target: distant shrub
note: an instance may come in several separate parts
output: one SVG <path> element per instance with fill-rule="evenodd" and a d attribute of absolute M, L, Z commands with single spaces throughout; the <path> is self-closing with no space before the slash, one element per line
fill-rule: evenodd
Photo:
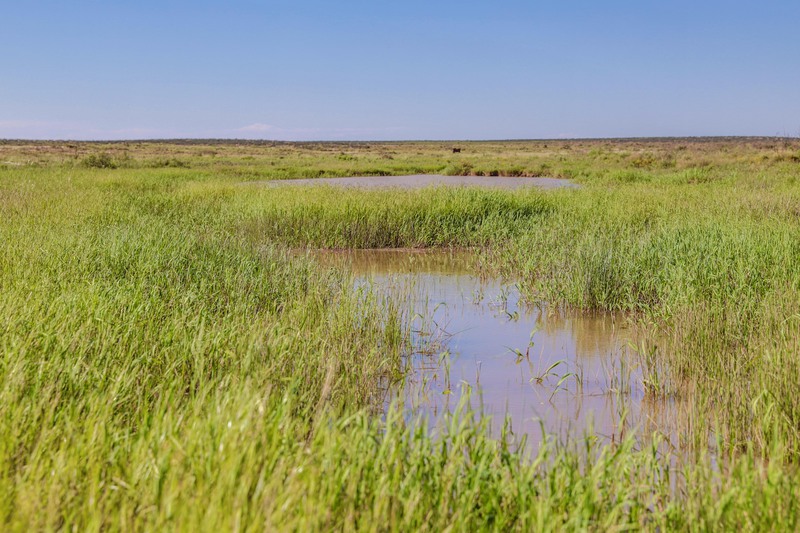
<path fill-rule="evenodd" d="M 87 168 L 92 168 L 113 169 L 118 167 L 117 162 L 112 158 L 110 154 L 104 152 L 97 154 L 90 154 L 81 160 L 81 165 Z"/>

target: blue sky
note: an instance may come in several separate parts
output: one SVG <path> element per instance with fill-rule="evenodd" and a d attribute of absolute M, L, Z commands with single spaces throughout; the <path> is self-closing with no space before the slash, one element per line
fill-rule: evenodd
<path fill-rule="evenodd" d="M 0 138 L 102 139 L 216 137 L 304 140 L 480 139 L 710 135 L 800 135 L 800 0 L 772 1 L 510 1 L 229 1 L 43 1 L 7 2 L 0 11 Z"/>

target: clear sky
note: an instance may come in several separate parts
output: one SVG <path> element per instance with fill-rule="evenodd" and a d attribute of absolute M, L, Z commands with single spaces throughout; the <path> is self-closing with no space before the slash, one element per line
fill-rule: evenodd
<path fill-rule="evenodd" d="M 0 138 L 101 139 L 220 137 L 294 140 L 471 139 L 733 135 L 800 135 L 800 0 L 722 1 L 685 0 L 405 1 L 255 1 L 114 1 L 2 1 L 0 13 Z"/>

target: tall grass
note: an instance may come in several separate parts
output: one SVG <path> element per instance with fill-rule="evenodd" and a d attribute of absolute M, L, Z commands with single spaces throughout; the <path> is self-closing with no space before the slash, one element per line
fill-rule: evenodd
<path fill-rule="evenodd" d="M 776 158 L 774 149 L 744 147 L 747 158 L 708 149 L 697 152 L 721 165 L 699 165 L 699 155 L 665 154 L 649 145 L 634 156 L 605 146 L 563 162 L 526 152 L 511 143 L 508 155 L 482 147 L 507 168 L 551 162 L 582 176 L 582 190 L 510 192 L 436 189 L 394 192 L 264 188 L 237 185 L 231 172 L 217 177 L 198 154 L 158 153 L 190 162 L 160 169 L 121 160 L 117 169 L 86 168 L 69 160 L 0 168 L 0 491 L 0 522 L 8 530 L 33 530 L 490 529 L 788 529 L 798 529 L 799 380 L 800 197 L 793 160 Z M 332 247 L 475 246 L 477 265 L 516 279 L 529 298 L 587 309 L 613 310 L 649 325 L 659 382 L 669 385 L 651 393 L 688 395 L 695 407 L 681 459 L 663 454 L 656 435 L 645 449 L 633 437 L 603 448 L 590 436 L 519 453 L 509 437 L 489 438 L 486 423 L 456 414 L 438 433 L 408 421 L 396 408 L 378 416 L 382 387 L 400 377 L 405 332 L 401 307 L 367 293 L 353 293 L 347 274 L 290 253 L 295 246 Z M 415 145 L 391 149 L 398 169 L 450 164 Z M 316 170 L 362 164 L 335 152 L 309 155 L 304 165 Z M 225 155 L 232 167 L 262 168 L 281 161 L 274 152 L 252 164 L 239 153 Z M 714 457 L 705 452 L 710 439 L 717 444 Z"/>
<path fill-rule="evenodd" d="M 770 191 L 744 180 L 731 185 L 694 185 L 668 180 L 664 183 L 634 184 L 611 190 L 588 186 L 579 191 L 513 192 L 438 188 L 390 193 L 315 188 L 299 193 L 281 188 L 255 192 L 238 209 L 244 219 L 242 230 L 248 240 L 267 242 L 277 239 L 298 246 L 347 247 L 408 247 L 453 246 L 479 247 L 483 265 L 517 281 L 529 299 L 580 308 L 622 312 L 649 325 L 660 358 L 669 361 L 670 375 L 654 376 L 654 381 L 674 386 L 653 392 L 677 396 L 680 383 L 687 380 L 702 385 L 696 399 L 722 421 L 696 420 L 696 425 L 711 433 L 724 435 L 728 445 L 745 446 L 751 440 L 768 448 L 773 439 L 789 445 L 793 453 L 800 452 L 797 425 L 800 406 L 793 391 L 800 390 L 800 372 L 796 372 L 800 324 L 796 319 L 800 297 L 800 224 L 792 214 L 773 206 L 779 198 L 786 208 L 799 203 L 797 186 L 777 182 Z"/>

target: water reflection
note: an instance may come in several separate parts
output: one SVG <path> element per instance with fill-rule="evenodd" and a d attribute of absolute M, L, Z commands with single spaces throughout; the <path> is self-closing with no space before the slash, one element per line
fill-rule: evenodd
<path fill-rule="evenodd" d="M 570 313 L 522 304 L 515 286 L 498 279 L 482 279 L 472 274 L 472 256 L 462 251 L 359 250 L 318 253 L 319 260 L 344 266 L 353 270 L 358 284 L 369 284 L 405 300 L 412 311 L 411 348 L 406 361 L 410 370 L 403 386 L 391 391 L 389 398 L 401 396 L 410 415 L 427 414 L 434 421 L 457 406 L 467 385 L 471 390 L 471 407 L 491 416 L 493 432 L 500 432 L 507 415 L 514 435 L 525 436 L 535 449 L 543 431 L 563 437 L 580 436 L 590 429 L 595 435 L 614 441 L 634 426 L 645 433 L 657 430 L 674 439 L 673 401 L 646 399 L 640 370 L 628 346 L 635 334 L 613 315 Z"/>
<path fill-rule="evenodd" d="M 539 177 L 476 176 L 450 176 L 430 174 L 417 174 L 415 175 L 387 176 L 355 176 L 351 177 L 274 180 L 250 182 L 254 184 L 273 186 L 318 186 L 323 185 L 350 188 L 360 188 L 364 189 L 385 188 L 418 189 L 429 187 L 482 187 L 506 189 L 535 188 L 544 189 L 576 188 L 580 185 L 566 179 Z"/>

